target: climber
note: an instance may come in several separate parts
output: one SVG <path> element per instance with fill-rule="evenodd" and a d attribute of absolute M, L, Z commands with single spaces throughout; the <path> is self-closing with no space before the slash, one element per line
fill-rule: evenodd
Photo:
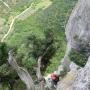
<path fill-rule="evenodd" d="M 64 69 L 63 65 L 61 65 L 58 67 L 57 74 L 61 77 L 62 77 L 66 74 L 66 70 Z"/>
<path fill-rule="evenodd" d="M 58 81 L 64 77 L 65 73 L 65 71 L 62 65 L 61 64 L 58 68 L 58 70 L 53 72 L 54 73 L 49 74 L 45 77 L 44 77 L 47 87 L 52 87 L 56 88 Z"/>
<path fill-rule="evenodd" d="M 53 71 L 55 72 L 51 74 L 52 84 L 56 87 L 57 84 L 59 80 L 63 78 L 65 74 L 65 71 L 63 65 L 61 65 L 59 66 L 57 71 Z"/>
<path fill-rule="evenodd" d="M 43 78 L 45 78 L 45 81 L 47 85 L 47 87 L 54 88 L 56 88 L 57 83 L 59 80 L 59 75 L 55 72 L 51 74 L 50 74 Z"/>
<path fill-rule="evenodd" d="M 59 80 L 59 76 L 56 72 L 55 70 L 55 72 L 51 74 L 52 84 L 56 89 L 56 86 Z"/>

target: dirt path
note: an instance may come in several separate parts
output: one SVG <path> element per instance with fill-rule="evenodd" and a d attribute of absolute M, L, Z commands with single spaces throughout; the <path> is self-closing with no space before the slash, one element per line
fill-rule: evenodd
<path fill-rule="evenodd" d="M 14 18 L 11 23 L 8 31 L 3 37 L 1 40 L 2 43 L 7 36 L 8 36 L 11 31 L 14 24 L 16 18 Z"/>
<path fill-rule="evenodd" d="M 0 0 L 6 7 L 10 9 L 9 5 L 7 3 L 2 0 Z"/>
<path fill-rule="evenodd" d="M 51 2 L 48 1 L 50 0 L 45 0 L 47 1 L 42 2 L 37 5 L 36 9 L 33 9 L 32 7 L 33 3 L 31 4 L 29 8 L 28 8 L 18 15 L 13 18 L 11 24 L 10 24 L 8 32 L 5 34 L 1 40 L 1 42 L 5 42 L 4 41 L 12 30 L 12 29 L 14 25 L 14 23 L 16 19 L 20 20 L 24 20 L 25 19 L 29 16 L 37 11 L 39 10 L 37 9 L 40 9 L 42 7 L 45 8 L 49 6 L 50 4 L 51 6 Z M 1 0 L 1 1 L 2 1 L 3 0 Z M 47 5 L 47 3 L 48 3 L 48 4 Z M 43 7 L 43 6 L 44 6 L 45 7 Z"/>
<path fill-rule="evenodd" d="M 30 15 L 31 14 L 35 12 L 36 11 L 32 9 L 31 6 L 25 10 L 21 13 L 12 19 L 12 21 L 9 27 L 9 29 L 7 33 L 5 34 L 1 40 L 1 42 L 4 42 L 5 39 L 9 34 L 12 30 L 12 28 L 16 19 L 24 19 Z"/>

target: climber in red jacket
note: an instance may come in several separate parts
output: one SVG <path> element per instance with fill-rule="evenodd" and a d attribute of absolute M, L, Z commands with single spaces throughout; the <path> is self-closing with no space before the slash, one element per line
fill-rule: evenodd
<path fill-rule="evenodd" d="M 59 80 L 59 76 L 55 73 L 52 73 L 51 76 L 52 80 L 52 84 L 56 87 L 57 84 Z"/>

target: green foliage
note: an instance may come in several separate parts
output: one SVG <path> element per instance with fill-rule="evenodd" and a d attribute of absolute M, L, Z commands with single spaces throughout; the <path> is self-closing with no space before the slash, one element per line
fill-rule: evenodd
<path fill-rule="evenodd" d="M 12 47 L 15 47 L 16 53 L 15 51 L 15 56 L 17 61 L 20 66 L 27 68 L 30 73 L 34 78 L 35 72 L 36 71 L 32 68 L 36 66 L 38 57 L 44 54 L 46 50 L 47 50 L 47 53 L 44 55 L 42 64 L 45 65 L 43 70 L 45 74 L 50 73 L 57 69 L 58 66 L 61 58 L 63 58 L 66 47 L 66 43 L 64 31 L 66 22 L 71 12 L 72 8 L 77 0 L 51 0 L 52 2 L 52 4 L 48 7 L 45 9 L 41 9 L 27 18 L 27 19 L 19 21 L 17 20 L 15 23 L 13 33 L 12 32 L 8 38 L 7 37 L 6 44 L 7 42 L 8 46 L 4 43 L 2 44 L 0 44 L 0 78 L 3 82 L 8 83 L 13 83 L 18 77 L 14 70 L 11 68 L 7 61 L 8 55 L 8 49 Z M 21 0 L 21 1 L 17 3 L 13 6 L 14 5 L 9 6 L 11 7 L 11 9 L 8 13 L 0 15 L 1 16 L 6 19 L 7 22 L 9 20 L 9 16 L 15 16 L 30 6 L 32 0 Z M 33 0 L 35 6 L 38 3 L 42 1 L 43 0 Z M 23 85 L 24 84 L 19 84 L 22 85 L 22 86 L 19 87 L 23 87 Z M 48 51 L 47 49 L 47 48 L 49 47 Z M 11 47 L 8 47 L 9 45 Z"/>
<path fill-rule="evenodd" d="M 85 55 L 82 54 L 78 51 L 74 49 L 73 48 L 69 56 L 71 61 L 75 62 L 76 64 L 82 67 L 86 64 L 87 60 L 87 57 L 86 59 Z"/>
<path fill-rule="evenodd" d="M 0 43 L 0 82 L 5 83 L 9 83 L 15 80 L 16 78 L 17 77 L 18 77 L 16 73 L 14 71 L 10 66 L 8 63 L 8 59 L 7 61 L 8 57 L 8 55 L 9 47 L 4 43 Z"/>
<path fill-rule="evenodd" d="M 7 51 L 8 53 L 7 47 L 8 46 L 4 43 L 1 44 L 0 42 L 0 65 L 1 65 L 7 62 L 7 58 L 8 54 Z"/>
<path fill-rule="evenodd" d="M 65 25 L 67 20 L 69 16 L 73 6 L 74 6 L 76 1 L 68 0 L 53 0 L 52 3 L 53 4 L 44 10 L 42 9 L 39 10 L 35 13 L 26 19 L 22 21 L 19 21 L 21 20 L 15 22 L 14 30 L 11 34 L 6 41 L 10 46 L 14 46 L 17 47 L 18 58 L 21 58 L 17 61 L 22 63 L 20 64 L 23 65 L 27 68 L 31 70 L 30 68 L 33 66 L 36 61 L 37 58 L 40 54 L 41 56 L 43 52 L 49 44 L 49 43 L 51 40 L 50 36 L 51 37 L 52 37 L 54 41 L 51 46 L 52 48 L 53 46 L 57 49 L 56 50 L 53 56 L 51 54 L 52 58 L 50 58 L 50 63 L 47 67 L 46 69 L 46 73 L 50 73 L 56 69 L 59 64 L 61 58 L 63 58 L 66 47 L 65 34 L 64 35 Z M 45 35 L 46 30 L 47 31 L 49 32 L 48 35 Z M 53 35 L 50 35 L 50 32 L 53 32 Z M 31 66 L 31 62 L 35 62 L 32 64 Z M 26 44 L 27 42 L 27 46 Z M 49 52 L 51 52 L 50 50 Z"/>
<path fill-rule="evenodd" d="M 34 58 L 38 58 L 38 57 L 43 55 L 48 47 L 49 47 L 48 51 L 50 51 L 50 54 L 52 52 L 51 49 L 54 50 L 54 45 L 53 47 L 54 42 L 53 33 L 51 31 L 47 31 L 46 33 L 45 31 L 45 38 L 42 39 L 37 37 L 34 35 L 32 35 L 28 36 L 26 43 L 26 47 L 29 47 L 30 49 L 30 52 Z M 30 48 L 30 47 L 31 47 L 32 48 Z"/>
<path fill-rule="evenodd" d="M 47 66 L 50 62 L 49 61 L 52 57 L 54 54 L 56 50 L 55 41 L 54 42 L 53 32 L 51 31 L 45 31 L 44 34 L 44 38 L 40 38 L 33 34 L 32 34 L 26 38 L 26 40 L 18 50 L 17 53 L 17 57 L 21 59 L 17 59 L 20 60 L 20 64 L 27 68 L 32 74 L 33 72 L 33 67 L 36 66 L 37 62 L 37 58 L 38 60 L 39 56 L 43 56 L 42 63 L 42 67 L 43 65 L 42 69 L 45 70 Z"/>
<path fill-rule="evenodd" d="M 11 12 L 19 12 L 20 13 L 30 6 L 32 2 L 32 0 L 22 0 L 18 2 L 14 5 L 12 5 Z"/>
<path fill-rule="evenodd" d="M 90 56 L 90 47 L 89 40 L 85 40 L 82 38 L 83 39 L 78 39 L 80 38 L 76 35 L 75 37 L 74 35 L 75 42 L 76 40 L 77 49 L 78 51 L 77 52 L 74 50 L 72 50 L 71 54 L 73 55 L 70 55 L 72 60 L 74 59 L 72 58 L 76 58 L 75 61 L 76 63 L 82 66 L 84 66 L 85 65 L 87 61 L 89 56 Z M 77 56 L 78 58 L 78 59 L 75 57 L 73 56 Z M 76 59 L 77 59 L 77 60 L 76 61 Z"/>

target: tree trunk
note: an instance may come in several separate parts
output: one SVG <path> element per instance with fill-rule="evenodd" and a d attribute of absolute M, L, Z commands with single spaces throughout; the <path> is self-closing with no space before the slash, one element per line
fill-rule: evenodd
<path fill-rule="evenodd" d="M 27 88 L 27 90 L 35 90 L 34 82 L 33 82 L 32 78 L 26 69 L 23 68 L 18 66 L 18 65 L 12 54 L 12 51 L 9 52 L 9 57 L 8 61 L 10 65 L 11 65 L 14 70 L 16 70 L 17 73 L 21 80 L 26 84 Z"/>

